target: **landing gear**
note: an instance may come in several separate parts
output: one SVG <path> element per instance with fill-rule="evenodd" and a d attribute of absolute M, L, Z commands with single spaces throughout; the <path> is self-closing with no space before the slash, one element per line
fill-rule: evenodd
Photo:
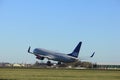
<path fill-rule="evenodd" d="M 59 62 L 57 63 L 58 67 L 66 67 L 67 65 L 65 63 Z"/>
<path fill-rule="evenodd" d="M 63 63 L 59 62 L 58 63 L 57 65 L 61 65 Z"/>
<path fill-rule="evenodd" d="M 52 65 L 51 61 L 47 61 L 47 66 L 51 66 Z"/>

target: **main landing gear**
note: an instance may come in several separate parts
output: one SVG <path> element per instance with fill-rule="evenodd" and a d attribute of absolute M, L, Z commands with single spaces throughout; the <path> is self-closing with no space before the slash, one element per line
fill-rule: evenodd
<path fill-rule="evenodd" d="M 61 65 L 63 63 L 59 62 L 58 63 L 57 65 Z"/>
<path fill-rule="evenodd" d="M 52 61 L 47 61 L 47 66 L 51 66 L 54 65 L 50 62 Z M 57 64 L 59 67 L 62 63 L 63 62 L 58 62 Z"/>
<path fill-rule="evenodd" d="M 47 65 L 50 66 L 52 65 L 51 61 L 47 61 Z"/>

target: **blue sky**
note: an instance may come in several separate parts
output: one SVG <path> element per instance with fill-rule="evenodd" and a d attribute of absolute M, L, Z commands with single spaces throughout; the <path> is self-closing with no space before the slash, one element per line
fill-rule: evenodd
<path fill-rule="evenodd" d="M 29 45 L 31 45 L 33 49 L 37 47 L 44 48 L 55 51 L 67 53 L 70 53 L 78 43 L 79 41 L 83 42 L 79 57 L 83 57 L 91 55 L 91 53 L 95 51 L 96 53 L 93 59 L 87 60 L 95 63 L 120 64 L 120 4 L 119 6 L 120 2 L 119 0 L 0 0 L 0 53 L 0 62 L 25 63 L 34 63 L 36 60 L 34 55 L 31 55 L 27 53 L 27 49 Z"/>

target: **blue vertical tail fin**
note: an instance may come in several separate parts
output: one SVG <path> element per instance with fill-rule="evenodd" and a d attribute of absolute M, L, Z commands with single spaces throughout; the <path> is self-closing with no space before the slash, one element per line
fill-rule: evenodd
<path fill-rule="evenodd" d="M 79 42 L 79 43 L 73 51 L 72 53 L 68 54 L 69 56 L 76 57 L 77 58 L 79 54 L 80 49 L 82 44 L 82 42 Z"/>

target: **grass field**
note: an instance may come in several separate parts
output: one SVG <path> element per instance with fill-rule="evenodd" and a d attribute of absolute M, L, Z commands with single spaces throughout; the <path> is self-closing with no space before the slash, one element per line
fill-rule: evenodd
<path fill-rule="evenodd" d="M 0 68 L 0 80 L 120 80 L 120 71 L 110 70 L 79 70 L 63 69 L 21 69 L 15 68 L 17 69 L 4 68 Z"/>

